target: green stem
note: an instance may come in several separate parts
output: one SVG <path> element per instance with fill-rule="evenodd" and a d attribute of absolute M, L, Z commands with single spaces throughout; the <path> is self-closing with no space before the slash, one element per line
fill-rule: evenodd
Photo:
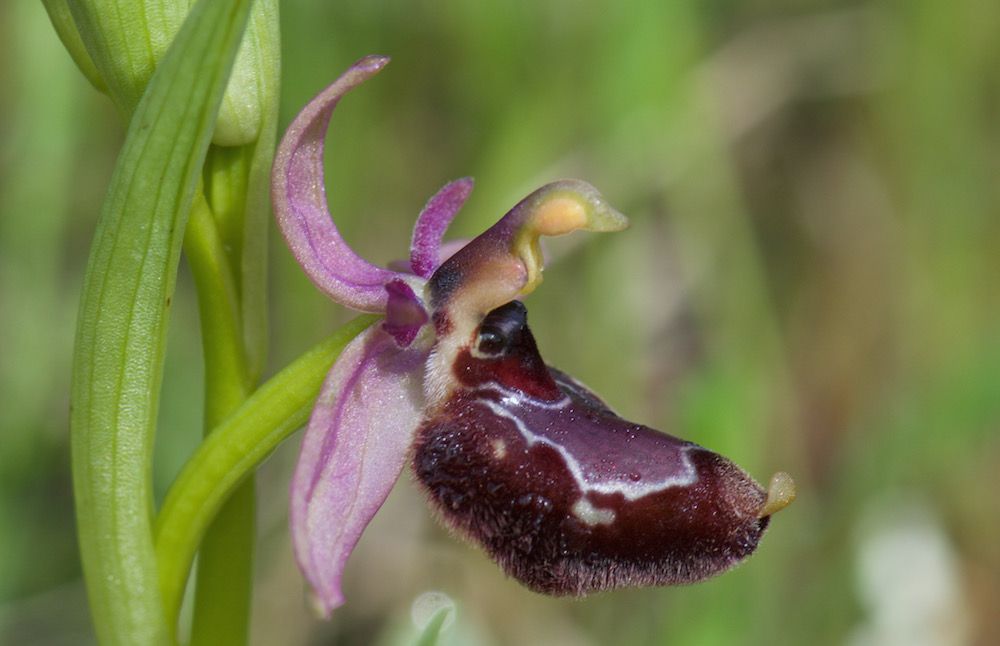
<path fill-rule="evenodd" d="M 192 259 L 196 280 L 200 264 L 206 276 L 198 285 L 206 368 L 205 430 L 211 430 L 242 404 L 263 373 L 267 341 L 266 271 L 268 226 L 270 213 L 269 178 L 277 131 L 279 72 L 279 29 L 277 0 L 257 0 L 250 18 L 241 55 L 253 71 L 253 81 L 242 84 L 242 92 L 227 95 L 223 110 L 239 127 L 222 129 L 223 115 L 215 134 L 235 145 L 213 145 L 208 151 L 203 172 L 206 217 L 195 219 L 189 257 L 202 250 L 204 263 Z M 192 646 L 241 646 L 248 642 L 252 601 L 256 506 L 254 478 L 249 477 L 225 503 L 203 537 L 199 552 L 191 640 Z M 245 80 L 246 67 L 238 64 L 234 75 Z M 258 113 L 244 105 L 248 102 L 259 109 Z"/>
<path fill-rule="evenodd" d="M 198 282 L 206 369 L 205 430 L 213 429 L 244 401 L 263 373 L 267 336 L 266 276 L 269 211 L 269 175 L 274 152 L 278 118 L 279 34 L 277 0 L 257 0 L 251 15 L 242 52 L 253 68 L 253 82 L 243 85 L 243 92 L 227 96 L 230 118 L 242 115 L 246 118 L 236 129 L 218 128 L 215 135 L 227 140 L 236 135 L 243 145 L 214 145 L 209 149 L 203 172 L 206 217 L 196 219 L 189 257 L 202 250 L 203 264 L 195 258 L 191 263 Z M 191 640 L 192 646 L 240 646 L 248 642 L 252 599 L 255 532 L 255 484 L 250 476 L 224 505 L 203 538 L 199 552 Z M 247 101 L 259 108 L 259 114 L 242 108 Z M 199 267 L 205 270 L 205 280 L 198 281 Z M 238 65 L 236 76 L 247 69 Z M 257 136 L 244 139 L 252 130 Z"/>
<path fill-rule="evenodd" d="M 334 360 L 352 339 L 376 320 L 375 316 L 361 316 L 344 325 L 328 339 L 306 353 L 255 391 L 243 405 L 212 431 L 182 470 L 168 492 L 155 524 L 155 547 L 161 591 L 170 625 L 176 625 L 189 571 L 200 541 L 217 511 L 242 481 L 288 436 L 305 423 L 323 380 Z"/>
<path fill-rule="evenodd" d="M 235 283 L 208 204 L 200 190 L 196 195 L 184 239 L 184 250 L 196 284 L 201 322 L 206 373 L 205 378 L 206 396 L 204 418 L 206 430 L 215 426 L 246 398 L 252 386 L 246 378 L 238 298 Z"/>
<path fill-rule="evenodd" d="M 185 252 L 196 283 L 201 321 L 205 367 L 205 397 L 204 426 L 207 433 L 243 403 L 253 386 L 246 367 L 239 299 L 233 267 L 240 264 L 231 259 L 217 226 L 213 211 L 203 193 L 198 192 L 185 235 Z M 253 480 L 249 479 L 227 503 L 203 539 L 196 589 L 192 644 L 245 644 L 248 636 L 252 581 L 255 505 Z M 242 196 L 245 191 L 245 174 L 230 176 L 228 199 L 216 200 L 222 209 L 232 206 L 236 210 L 243 210 Z M 205 165 L 210 165 L 217 156 L 210 153 Z"/>
<path fill-rule="evenodd" d="M 190 642 L 192 646 L 223 646 L 229 644 L 237 646 L 247 643 L 249 636 L 253 575 L 253 559 L 256 534 L 255 520 L 256 514 L 255 478 L 251 475 L 245 479 L 222 506 L 203 538 L 199 549 L 194 611 Z"/>

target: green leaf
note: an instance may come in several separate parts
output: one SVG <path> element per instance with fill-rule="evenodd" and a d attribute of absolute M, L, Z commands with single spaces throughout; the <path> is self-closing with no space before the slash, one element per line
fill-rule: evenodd
<path fill-rule="evenodd" d="M 101 644 L 158 644 L 169 640 L 159 594 L 152 535 L 151 458 L 164 351 L 167 315 L 176 277 L 182 235 L 225 86 L 247 20 L 250 0 L 202 0 L 192 11 L 156 71 L 134 113 L 100 217 L 83 286 L 74 355 L 71 420 L 74 486 L 80 546 L 95 627 Z"/>

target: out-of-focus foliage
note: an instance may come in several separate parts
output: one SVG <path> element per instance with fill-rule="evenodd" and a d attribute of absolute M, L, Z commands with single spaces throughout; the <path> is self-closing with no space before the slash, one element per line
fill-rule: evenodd
<path fill-rule="evenodd" d="M 478 233 L 528 191 L 558 176 L 577 176 L 594 183 L 634 224 L 623 234 L 558 241 L 543 284 L 526 302 L 546 359 L 580 377 L 624 414 L 729 454 L 761 480 L 779 468 L 795 476 L 801 497 L 775 520 L 756 557 L 732 573 L 695 587 L 619 592 L 579 602 L 541 598 L 506 580 L 487 559 L 439 530 L 412 489 L 403 482 L 369 530 L 347 571 L 348 604 L 326 625 L 309 618 L 286 536 L 287 484 L 296 442 L 283 448 L 262 470 L 259 562 L 254 631 L 256 643 L 411 643 L 410 602 L 426 589 L 443 590 L 457 602 L 456 621 L 441 635 L 440 644 L 769 644 L 773 643 L 952 644 L 1000 642 L 1000 514 L 996 514 L 1000 463 L 1000 125 L 1000 4 L 973 1 L 621 3 L 334 3 L 295 1 L 283 5 L 283 121 L 351 62 L 369 52 L 393 56 L 389 70 L 344 101 L 333 120 L 328 166 L 331 207 L 348 239 L 367 257 L 384 261 L 405 256 L 405 232 L 426 199 L 447 180 L 471 173 L 477 189 L 455 225 L 456 236 Z M 75 69 L 37 3 L 15 2 L 0 6 L 0 619 L 0 643 L 81 644 L 90 638 L 71 510 L 66 429 L 70 346 L 86 250 L 122 133 L 114 109 Z M 193 293 L 183 270 L 172 319 L 158 446 L 157 492 L 161 495 L 199 436 L 200 361 Z M 272 278 L 272 369 L 281 367 L 348 317 L 312 288 L 277 240 Z"/>

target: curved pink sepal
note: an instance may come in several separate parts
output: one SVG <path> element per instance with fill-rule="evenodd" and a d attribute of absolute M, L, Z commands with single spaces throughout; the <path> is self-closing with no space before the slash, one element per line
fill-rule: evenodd
<path fill-rule="evenodd" d="M 341 579 L 345 564 L 364 529 L 387 497 L 402 468 L 423 408 L 421 392 L 421 369 L 428 352 L 414 348 L 400 350 L 391 337 L 377 325 L 361 334 L 345 348 L 324 383 L 305 434 L 292 483 L 290 513 L 291 534 L 298 564 L 315 593 L 320 611 L 326 616 L 343 602 Z"/>
<path fill-rule="evenodd" d="M 390 60 L 383 56 L 368 56 L 357 62 L 309 103 L 291 123 L 277 150 L 272 173 L 272 199 L 278 224 L 294 256 L 314 283 L 336 301 L 353 309 L 372 312 L 384 311 L 387 294 L 382 286 L 398 274 L 369 263 L 356 254 L 345 242 L 331 219 L 325 195 L 323 164 L 324 141 L 332 111 L 343 95 L 381 70 Z"/>
<path fill-rule="evenodd" d="M 473 178 L 466 177 L 448 183 L 430 199 L 420 214 L 414 228 L 411 250 L 410 266 L 414 274 L 424 278 L 429 277 L 438 266 L 442 238 L 448 226 L 469 196 L 473 187 Z"/>

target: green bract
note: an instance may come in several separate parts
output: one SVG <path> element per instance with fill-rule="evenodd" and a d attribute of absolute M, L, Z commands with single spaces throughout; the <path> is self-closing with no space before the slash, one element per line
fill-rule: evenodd
<path fill-rule="evenodd" d="M 143 94 L 146 86 L 195 2 L 191 0 L 81 0 L 71 3 L 66 0 L 45 0 L 45 5 L 60 37 L 78 65 L 94 86 L 108 93 L 124 115 L 131 115 Z M 274 63 L 280 55 L 276 1 L 260 0 L 253 4 L 247 35 L 240 47 L 220 109 L 212 143 L 224 146 L 245 145 L 258 139 L 269 103 L 276 99 L 277 88 Z"/>

